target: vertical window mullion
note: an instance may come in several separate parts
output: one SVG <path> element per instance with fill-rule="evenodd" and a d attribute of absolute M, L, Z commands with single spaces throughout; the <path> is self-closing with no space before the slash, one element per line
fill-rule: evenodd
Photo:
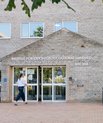
<path fill-rule="evenodd" d="M 26 87 L 25 85 L 25 101 L 27 101 L 27 90 L 28 82 Z M 26 78 L 26 82 L 27 80 L 27 68 L 26 66 L 25 72 Z"/>
<path fill-rule="evenodd" d="M 54 67 L 52 67 L 52 101 L 54 101 Z"/>
<path fill-rule="evenodd" d="M 41 91 L 42 93 L 41 92 L 42 102 L 43 100 L 43 85 L 44 87 L 43 82 L 43 66 L 42 69 L 42 77 L 41 75 L 42 79 L 41 85 L 42 85 Z"/>
<path fill-rule="evenodd" d="M 13 75 L 12 78 L 12 101 L 14 101 L 14 68 L 13 66 L 12 75 Z"/>

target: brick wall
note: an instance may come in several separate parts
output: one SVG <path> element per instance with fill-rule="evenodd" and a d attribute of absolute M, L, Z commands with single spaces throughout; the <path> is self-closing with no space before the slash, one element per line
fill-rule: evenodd
<path fill-rule="evenodd" d="M 67 100 L 71 100 L 86 101 L 86 100 L 91 101 L 101 100 L 101 98 L 103 83 L 103 45 L 99 43 L 77 34 L 68 31 L 63 29 L 64 30 L 59 31 L 48 36 L 24 48 L 7 56 L 2 59 L 2 66 L 13 66 L 18 65 L 23 66 L 23 65 L 27 66 L 36 65 L 38 66 L 43 65 L 66 65 L 67 85 Z M 48 59 L 41 60 L 43 59 L 35 60 L 29 60 L 31 59 L 26 60 L 14 59 L 14 60 L 11 58 L 19 58 L 17 57 L 21 58 L 26 57 L 24 58 L 33 57 L 44 57 L 42 58 L 48 57 L 52 58 L 52 57 L 56 58 L 56 59 L 46 60 Z M 69 77 L 72 77 L 73 81 L 71 82 L 69 81 Z M 64 57 L 61 60 L 60 58 Z M 59 58 L 58 60 L 57 57 Z"/>
<path fill-rule="evenodd" d="M 103 20 L 102 22 L 103 16 L 103 5 L 101 1 L 96 1 L 93 3 L 89 1 L 85 0 L 81 1 L 81 0 L 72 1 L 74 0 L 65 0 L 76 10 L 76 14 L 72 11 L 67 9 L 65 5 L 61 2 L 59 5 L 55 4 L 53 5 L 47 0 L 45 4 L 37 10 L 34 11 L 31 18 L 28 18 L 21 9 L 21 1 L 16 1 L 17 6 L 16 9 L 9 13 L 10 12 L 5 12 L 4 9 L 7 3 L 7 1 L 1 2 L 0 7 L 0 22 L 10 22 L 12 25 L 12 38 L 8 40 L 9 39 L 4 40 L 0 40 L 0 51 L 1 49 L 0 57 L 2 57 L 8 54 L 29 44 L 32 42 L 37 41 L 34 39 L 24 39 L 20 38 L 20 24 L 24 22 L 25 22 L 41 21 L 45 23 L 45 36 L 47 36 L 49 34 L 53 33 L 54 29 L 54 25 L 56 22 L 67 21 L 77 21 L 78 23 L 78 33 L 102 43 L 103 43 Z M 29 2 L 26 3 L 30 4 Z M 5 50 L 5 52 L 2 51 Z"/>

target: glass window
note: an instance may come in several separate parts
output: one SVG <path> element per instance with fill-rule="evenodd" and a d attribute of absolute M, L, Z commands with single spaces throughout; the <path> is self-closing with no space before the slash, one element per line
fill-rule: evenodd
<path fill-rule="evenodd" d="M 23 68 L 14 68 L 14 84 L 16 84 L 20 74 L 23 73 Z"/>
<path fill-rule="evenodd" d="M 11 24 L 9 23 L 0 23 L 0 38 L 10 38 L 11 36 Z"/>
<path fill-rule="evenodd" d="M 28 85 L 27 88 L 27 100 L 37 100 L 37 86 Z"/>
<path fill-rule="evenodd" d="M 57 31 L 63 28 L 65 28 L 73 32 L 78 32 L 77 22 L 73 21 L 69 21 L 71 22 L 66 22 L 56 23 L 55 26 L 55 31 Z"/>
<path fill-rule="evenodd" d="M 37 68 L 28 68 L 27 71 L 27 82 L 28 84 L 32 84 L 37 83 Z"/>
<path fill-rule="evenodd" d="M 55 26 L 55 30 L 57 31 L 61 29 L 62 29 L 62 23 L 56 23 Z"/>
<path fill-rule="evenodd" d="M 29 37 L 29 24 L 25 23 L 26 24 L 22 24 L 22 32 L 21 30 L 22 34 L 22 37 Z"/>
<path fill-rule="evenodd" d="M 43 86 L 43 100 L 52 100 L 52 86 Z"/>
<path fill-rule="evenodd" d="M 66 68 L 64 67 L 55 67 L 54 72 L 54 83 L 59 83 L 57 84 L 61 83 L 65 83 L 67 81 L 65 80 L 66 74 Z"/>
<path fill-rule="evenodd" d="M 54 100 L 65 100 L 66 96 L 66 92 L 65 94 L 66 91 L 66 89 L 65 85 L 61 85 L 61 87 L 59 84 L 58 86 L 54 86 Z"/>
<path fill-rule="evenodd" d="M 44 35 L 44 24 L 41 22 L 35 22 L 33 23 L 25 23 L 21 25 L 21 37 L 26 38 L 42 38 Z"/>
<path fill-rule="evenodd" d="M 44 68 L 43 71 L 43 83 L 52 83 L 52 68 Z"/>
<path fill-rule="evenodd" d="M 52 67 L 46 67 L 42 69 L 42 76 L 43 74 L 42 81 L 42 90 L 43 98 L 42 98 L 45 102 L 46 100 L 53 101 L 64 101 L 66 98 L 66 66 L 54 66 Z"/>
<path fill-rule="evenodd" d="M 14 86 L 14 99 L 15 101 L 18 94 L 19 90 L 18 92 L 18 86 Z"/>

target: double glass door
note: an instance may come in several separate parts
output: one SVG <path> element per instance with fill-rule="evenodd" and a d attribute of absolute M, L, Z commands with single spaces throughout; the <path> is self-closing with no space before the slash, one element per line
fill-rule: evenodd
<path fill-rule="evenodd" d="M 49 67 L 45 66 L 47 67 L 42 67 L 42 101 L 65 101 L 66 99 L 66 67 L 64 66 L 53 66 Z"/>
<path fill-rule="evenodd" d="M 18 93 L 18 90 L 17 81 L 20 74 L 21 73 L 23 73 L 25 76 L 25 80 L 27 83 L 27 87 L 26 85 L 24 90 L 25 92 L 25 97 L 26 101 L 38 101 L 38 68 L 36 67 L 32 68 L 34 67 L 30 68 L 24 68 L 20 67 L 22 68 L 18 67 L 15 67 L 13 73 L 14 73 L 14 77 L 12 78 L 14 78 L 13 85 L 13 100 L 15 100 Z"/>
<path fill-rule="evenodd" d="M 25 97 L 26 101 L 38 102 L 39 101 L 47 101 L 45 102 L 52 101 L 65 101 L 66 99 L 66 67 L 64 66 L 45 66 L 41 67 L 14 67 L 13 70 L 13 94 L 12 98 L 13 102 L 15 100 L 18 93 L 18 90 L 17 81 L 20 74 L 21 73 L 23 73 L 25 76 L 25 80 L 27 81 L 27 85 L 24 90 L 25 92 Z"/>

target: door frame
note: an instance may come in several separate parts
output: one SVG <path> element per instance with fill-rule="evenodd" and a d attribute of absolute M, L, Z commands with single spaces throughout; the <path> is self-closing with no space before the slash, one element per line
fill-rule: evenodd
<path fill-rule="evenodd" d="M 45 65 L 41 66 L 40 65 L 41 69 L 41 102 L 66 102 L 67 98 L 67 69 L 66 65 L 54 65 L 56 66 L 51 65 L 47 65 L 43 66 Z M 39 94 L 39 69 L 38 71 L 39 67 L 39 66 L 13 66 L 12 73 L 12 102 L 16 101 L 14 99 L 14 87 L 18 85 L 16 84 L 14 84 L 14 68 L 24 68 L 25 69 L 26 81 L 27 79 L 27 69 L 30 68 L 37 68 L 37 84 L 26 84 L 28 85 L 32 85 L 33 87 L 33 85 L 37 86 L 37 100 L 27 100 L 27 85 L 25 88 L 25 101 L 30 102 L 38 102 Z M 61 84 L 53 83 L 54 77 L 54 68 L 57 67 L 61 67 L 59 66 L 63 67 L 64 66 L 66 68 L 65 73 L 66 71 L 65 79 L 66 77 L 66 81 L 65 84 L 59 83 Z M 57 85 L 65 85 L 65 100 L 54 100 L 54 91 L 53 93 L 54 89 L 54 85 L 55 87 Z M 48 84 L 49 83 L 45 84 L 43 82 L 43 68 L 52 68 L 52 83 Z M 51 85 L 52 87 L 52 100 L 43 100 L 43 88 L 44 84 L 46 86 Z M 21 100 L 17 102 L 23 102 Z"/>
<path fill-rule="evenodd" d="M 25 93 L 24 91 L 25 95 L 25 101 L 30 102 L 38 102 L 38 66 L 32 66 L 26 67 L 18 66 L 14 66 L 12 70 L 12 102 L 15 102 L 14 97 L 14 87 L 18 85 L 14 83 L 14 68 L 24 68 L 25 69 L 25 73 L 26 79 L 27 81 L 27 69 L 30 68 L 37 68 L 37 83 L 35 84 L 28 84 L 28 82 L 26 87 L 25 85 Z M 37 100 L 27 100 L 27 86 L 30 86 L 28 85 L 34 86 L 32 85 L 37 86 Z M 22 102 L 22 100 L 17 101 L 20 102 Z"/>
<path fill-rule="evenodd" d="M 56 66 L 52 65 L 54 66 L 41 66 L 42 72 L 42 74 L 41 78 L 42 76 L 41 80 L 41 84 L 42 88 L 41 86 L 42 92 L 41 90 L 42 94 L 41 92 L 42 98 L 41 97 L 43 103 L 44 102 L 66 102 L 67 94 L 67 74 L 66 65 L 54 65 Z M 65 71 L 66 75 L 65 76 L 66 80 L 65 84 L 59 83 L 61 84 L 58 84 L 53 82 L 54 80 L 54 68 L 57 67 L 61 67 L 59 66 L 63 67 L 64 66 L 65 67 Z M 65 87 L 65 100 L 54 100 L 54 86 L 57 86 L 55 85 L 61 86 L 59 85 L 64 85 Z M 48 84 L 49 83 L 45 84 L 43 82 L 43 68 L 52 68 L 52 83 Z M 43 88 L 44 84 L 46 86 L 51 85 L 52 87 L 52 100 L 43 100 Z"/>
<path fill-rule="evenodd" d="M 36 68 L 37 70 L 37 83 L 35 84 L 28 84 L 28 82 L 26 87 L 25 88 L 25 98 L 27 102 L 38 102 L 38 95 L 39 97 L 38 92 L 38 66 L 34 66 L 32 67 L 26 67 L 26 81 L 27 79 L 27 69 L 30 68 Z M 28 86 L 32 85 L 30 86 L 36 86 L 37 88 L 37 99 L 35 100 L 27 100 L 27 86 Z"/>

